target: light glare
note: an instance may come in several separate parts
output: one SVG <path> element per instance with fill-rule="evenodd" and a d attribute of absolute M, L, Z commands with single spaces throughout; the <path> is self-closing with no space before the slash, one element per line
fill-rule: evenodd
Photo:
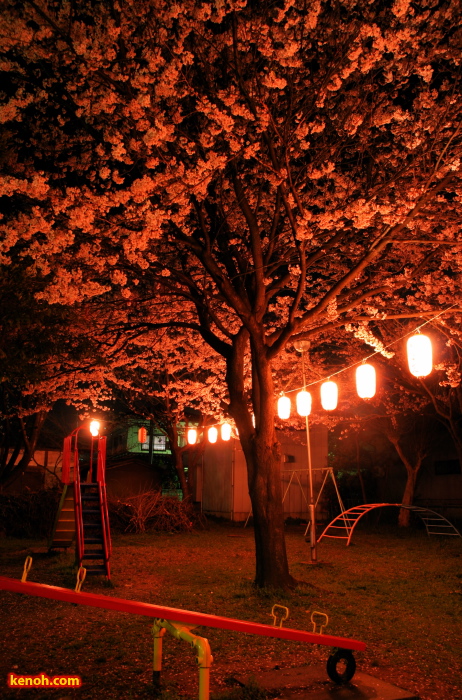
<path fill-rule="evenodd" d="M 428 336 L 421 334 L 417 334 L 410 337 L 407 342 L 407 353 L 409 369 L 412 375 L 419 377 L 424 377 L 430 374 L 433 368 L 432 353 L 432 346 L 430 338 Z"/>
<path fill-rule="evenodd" d="M 356 386 L 358 395 L 360 398 L 367 399 L 372 398 L 376 392 L 376 372 L 374 367 L 371 364 L 365 363 L 357 367 L 356 372 Z"/>
<path fill-rule="evenodd" d="M 321 403 L 324 410 L 335 410 L 337 406 L 338 400 L 338 388 L 336 383 L 332 381 L 325 381 L 321 386 Z"/>
<path fill-rule="evenodd" d="M 312 398 L 310 393 L 304 390 L 297 393 L 296 398 L 297 411 L 300 416 L 305 417 L 311 414 L 311 410 L 312 402 Z"/>
<path fill-rule="evenodd" d="M 231 434 L 231 425 L 226 422 L 221 425 L 221 436 L 222 440 L 226 441 L 230 440 Z"/>
<path fill-rule="evenodd" d="M 92 420 L 89 427 L 90 433 L 93 437 L 95 437 L 99 435 L 100 426 L 100 422 L 97 420 Z"/>
<path fill-rule="evenodd" d="M 288 419 L 290 416 L 291 407 L 290 398 L 286 396 L 281 396 L 278 401 L 277 407 L 279 419 Z"/>
<path fill-rule="evenodd" d="M 194 428 L 189 428 L 187 432 L 187 440 L 188 444 L 192 445 L 196 444 L 197 438 L 197 430 Z"/>

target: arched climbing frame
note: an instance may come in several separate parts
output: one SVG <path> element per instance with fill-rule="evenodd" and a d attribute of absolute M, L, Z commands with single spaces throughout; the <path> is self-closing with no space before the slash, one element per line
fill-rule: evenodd
<path fill-rule="evenodd" d="M 404 508 L 417 514 L 423 522 L 428 535 L 446 535 L 462 537 L 459 531 L 446 518 L 432 510 L 423 507 L 415 506 L 405 506 L 401 504 L 379 503 L 377 504 L 367 504 L 353 507 L 343 512 L 328 524 L 318 539 L 318 543 L 325 537 L 330 538 L 343 539 L 347 540 L 347 546 L 349 545 L 355 528 L 360 519 L 372 510 L 384 507 L 393 507 Z"/>

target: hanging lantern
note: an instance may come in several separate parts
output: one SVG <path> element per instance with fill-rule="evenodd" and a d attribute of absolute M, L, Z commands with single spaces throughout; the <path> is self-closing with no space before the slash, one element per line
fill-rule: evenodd
<path fill-rule="evenodd" d="M 188 444 L 192 445 L 196 444 L 197 438 L 197 430 L 193 428 L 189 428 L 187 431 L 187 440 Z"/>
<path fill-rule="evenodd" d="M 255 429 L 256 424 L 255 415 L 256 414 L 252 413 L 252 424 Z"/>
<path fill-rule="evenodd" d="M 417 377 L 423 377 L 429 375 L 433 369 L 432 358 L 432 346 L 430 338 L 428 336 L 421 334 L 417 334 L 410 337 L 407 342 L 407 353 L 410 373 Z"/>
<path fill-rule="evenodd" d="M 376 372 L 374 367 L 371 364 L 365 363 L 358 366 L 356 370 L 356 386 L 358 395 L 360 398 L 367 399 L 372 398 L 376 392 Z"/>
<path fill-rule="evenodd" d="M 217 427 L 213 426 L 209 428 L 208 433 L 208 439 L 210 443 L 217 443 L 218 433 Z"/>
<path fill-rule="evenodd" d="M 90 433 L 93 437 L 97 437 L 99 434 L 100 426 L 100 422 L 97 420 L 92 420 L 89 427 Z"/>
<path fill-rule="evenodd" d="M 221 425 L 221 436 L 222 440 L 226 441 L 230 440 L 231 434 L 231 425 L 226 422 Z"/>
<path fill-rule="evenodd" d="M 281 396 L 278 400 L 277 409 L 279 418 L 283 419 L 287 419 L 290 417 L 291 405 L 290 398 L 286 396 Z"/>
<path fill-rule="evenodd" d="M 326 410 L 335 410 L 337 406 L 338 400 L 338 388 L 336 383 L 330 380 L 325 382 L 321 385 L 321 401 L 322 407 Z"/>
<path fill-rule="evenodd" d="M 297 411 L 299 415 L 304 417 L 309 416 L 311 412 L 312 399 L 310 393 L 304 390 L 297 393 L 296 398 Z"/>
<path fill-rule="evenodd" d="M 138 431 L 138 441 L 141 445 L 142 444 L 146 443 L 147 439 L 147 431 L 145 427 L 140 427 Z"/>

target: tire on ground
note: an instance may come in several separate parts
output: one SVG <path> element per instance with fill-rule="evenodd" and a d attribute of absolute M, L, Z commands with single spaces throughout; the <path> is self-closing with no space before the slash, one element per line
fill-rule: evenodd
<path fill-rule="evenodd" d="M 348 683 L 354 676 L 356 669 L 356 662 L 351 650 L 339 649 L 330 655 L 327 661 L 327 673 L 331 680 L 338 684 Z M 342 670 L 337 669 L 339 662 L 344 666 Z"/>

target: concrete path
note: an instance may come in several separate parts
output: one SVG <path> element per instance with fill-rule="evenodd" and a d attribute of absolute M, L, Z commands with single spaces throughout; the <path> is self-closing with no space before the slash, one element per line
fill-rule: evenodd
<path fill-rule="evenodd" d="M 356 672 L 351 682 L 344 685 L 337 685 L 328 678 L 325 667 L 318 665 L 302 667 L 272 670 L 256 675 L 257 684 L 269 690 L 274 697 L 283 700 L 419 700 L 419 696 L 411 692 L 406 691 L 360 671 Z M 244 682 L 245 679 L 238 677 L 239 682 Z"/>

